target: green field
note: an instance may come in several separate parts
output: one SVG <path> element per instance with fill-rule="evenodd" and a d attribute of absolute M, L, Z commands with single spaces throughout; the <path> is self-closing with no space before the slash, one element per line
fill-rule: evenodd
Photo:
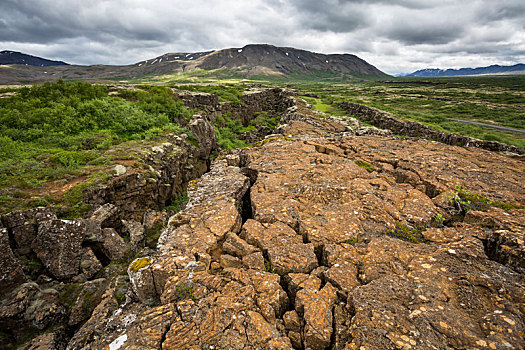
<path fill-rule="evenodd" d="M 344 101 L 362 104 L 390 112 L 401 119 L 418 121 L 439 130 L 456 133 L 484 140 L 501 142 L 525 149 L 525 135 L 511 132 L 497 130 L 479 126 L 450 121 L 449 118 L 474 121 L 525 130 L 525 76 L 510 77 L 415 78 L 393 78 L 386 81 L 363 81 L 350 83 L 302 82 L 292 82 L 293 87 L 303 94 L 316 97 L 306 97 L 307 101 L 315 108 L 321 111 L 336 114 L 346 114 L 332 104 Z"/>
<path fill-rule="evenodd" d="M 111 172 L 108 168 L 117 161 L 133 161 L 137 159 L 137 150 L 151 147 L 155 140 L 170 132 L 185 133 L 189 143 L 198 147 L 197 141 L 186 126 L 194 112 L 184 107 L 182 102 L 176 101 L 172 89 L 158 85 L 129 85 L 125 86 L 95 85 L 85 82 L 59 82 L 30 87 L 2 89 L 0 93 L 17 93 L 0 98 L 0 213 L 39 206 L 60 205 L 66 208 L 62 215 L 68 217 L 80 216 L 87 208 L 82 201 L 81 191 L 90 185 L 107 179 Z M 218 117 L 214 126 L 218 144 L 224 149 L 250 146 L 238 137 L 241 133 L 255 129 L 259 126 L 276 127 L 280 117 L 261 113 L 246 127 L 226 114 Z M 248 87 L 239 85 L 223 85 L 219 86 L 176 86 L 180 89 L 213 93 L 219 95 L 219 101 L 239 104 L 241 93 Z M 61 186 L 65 190 L 57 190 Z"/>
<path fill-rule="evenodd" d="M 241 95 L 250 83 L 246 81 L 235 84 L 219 80 L 213 83 L 185 84 L 173 80 L 154 85 L 126 85 L 120 86 L 79 82 L 59 82 L 20 88 L 7 87 L 0 91 L 4 96 L 0 98 L 0 212 L 43 205 L 64 205 L 68 207 L 67 216 L 81 215 L 83 209 L 80 192 L 83 188 L 107 176 L 107 167 L 116 160 L 132 158 L 133 149 L 139 149 L 167 132 L 187 133 L 189 142 L 194 138 L 185 127 L 193 112 L 183 107 L 182 102 L 176 102 L 171 88 L 176 88 L 217 94 L 220 103 L 239 104 Z M 525 130 L 525 77 L 513 77 L 439 78 L 391 78 L 386 81 L 368 80 L 320 82 L 313 80 L 259 80 L 251 82 L 268 87 L 292 87 L 316 109 L 322 112 L 340 115 L 347 115 L 335 103 L 343 101 L 358 103 L 388 111 L 402 119 L 419 121 L 436 129 L 465 135 L 485 140 L 497 141 L 525 148 L 525 135 L 450 121 L 448 118 L 476 121 Z M 280 117 L 261 112 L 249 125 L 243 125 L 226 114 L 218 117 L 214 126 L 220 148 L 227 149 L 251 146 L 239 138 L 241 133 L 265 126 L 271 129 L 277 125 Z M 78 184 L 59 196 L 48 195 L 48 186 L 60 182 Z M 107 152 L 116 148 L 119 152 Z"/>

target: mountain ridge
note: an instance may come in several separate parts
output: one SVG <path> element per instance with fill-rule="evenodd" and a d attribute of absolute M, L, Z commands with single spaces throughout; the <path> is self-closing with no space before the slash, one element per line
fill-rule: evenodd
<path fill-rule="evenodd" d="M 525 74 L 525 64 L 519 63 L 521 64 L 517 64 L 509 66 L 497 65 L 492 65 L 483 67 L 469 68 L 449 69 L 429 68 L 418 70 L 412 73 L 408 74 L 401 75 L 399 76 L 416 77 L 427 77 L 450 76 L 463 76 L 476 75 L 499 74 Z"/>
<path fill-rule="evenodd" d="M 0 65 L 8 65 L 17 64 L 29 66 L 38 66 L 42 67 L 53 66 L 69 65 L 68 63 L 61 61 L 52 60 L 19 52 L 15 51 L 8 50 L 0 51 Z"/>
<path fill-rule="evenodd" d="M 215 75 L 223 77 L 247 78 L 263 76 L 304 79 L 335 80 L 362 78 L 387 77 L 388 75 L 362 59 L 352 54 L 322 54 L 299 49 L 262 44 L 251 44 L 243 47 L 190 53 L 168 53 L 154 58 L 141 61 L 128 65 L 117 66 L 107 65 L 93 65 L 89 66 L 75 65 L 49 67 L 44 70 L 40 67 L 18 66 L 6 66 L 10 69 L 4 69 L 0 78 L 0 83 L 6 83 L 20 81 L 32 82 L 65 79 L 87 80 L 92 79 L 134 79 L 151 76 L 179 75 L 185 73 L 189 73 L 195 76 L 213 77 Z"/>

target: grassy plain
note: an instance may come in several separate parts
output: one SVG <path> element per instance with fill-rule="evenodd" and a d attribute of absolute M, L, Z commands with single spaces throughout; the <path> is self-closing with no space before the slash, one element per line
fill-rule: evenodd
<path fill-rule="evenodd" d="M 493 140 L 525 148 L 525 135 L 491 129 L 485 127 L 454 122 L 450 118 L 476 121 L 525 130 L 525 76 L 430 78 L 392 78 L 385 80 L 362 80 L 342 81 L 338 79 L 324 81 L 275 78 L 240 79 L 236 84 L 231 83 L 235 77 L 194 77 L 190 82 L 179 79 L 151 80 L 148 85 L 132 85 L 122 88 L 78 82 L 61 82 L 31 87 L 7 87 L 0 90 L 0 212 L 42 205 L 67 205 L 71 210 L 66 215 L 78 215 L 82 212 L 81 192 L 83 188 L 107 177 L 107 167 L 119 158 L 133 158 L 132 150 L 142 147 L 167 132 L 187 133 L 190 141 L 192 135 L 184 127 L 193 112 L 174 101 L 170 87 L 217 94 L 221 103 L 240 103 L 240 96 L 250 83 L 270 87 L 292 87 L 317 110 L 330 114 L 347 115 L 335 103 L 343 101 L 358 103 L 388 111 L 402 119 L 419 121 L 436 129 L 465 135 L 486 140 Z M 263 125 L 272 128 L 279 123 L 279 117 L 261 113 L 246 127 L 226 114 L 217 118 L 215 129 L 219 144 L 224 149 L 250 146 L 238 136 Z M 65 190 L 61 198 L 49 195 L 50 184 L 63 184 Z"/>
<path fill-rule="evenodd" d="M 456 133 L 490 141 L 496 141 L 525 148 L 525 135 L 517 133 L 497 130 L 475 125 L 466 124 L 449 120 L 449 118 L 474 121 L 525 130 L 525 76 L 500 76 L 494 77 L 415 78 L 398 78 L 380 81 L 364 81 L 348 83 L 326 82 L 296 82 L 291 85 L 305 95 L 313 107 L 324 112 L 342 115 L 346 114 L 332 104 L 344 101 L 357 103 L 387 111 L 404 120 L 415 120 L 439 130 Z"/>

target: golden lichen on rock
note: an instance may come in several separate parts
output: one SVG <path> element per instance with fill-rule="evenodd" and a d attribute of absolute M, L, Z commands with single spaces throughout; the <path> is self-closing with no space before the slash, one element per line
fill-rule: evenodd
<path fill-rule="evenodd" d="M 137 259 L 130 264 L 129 269 L 134 272 L 136 272 L 145 267 L 151 265 L 152 262 L 150 258 L 146 257 L 147 258 L 141 258 Z"/>

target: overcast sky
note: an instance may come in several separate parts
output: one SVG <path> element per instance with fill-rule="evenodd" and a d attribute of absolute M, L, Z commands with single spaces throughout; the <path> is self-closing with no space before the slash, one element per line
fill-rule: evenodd
<path fill-rule="evenodd" d="M 411 72 L 423 68 L 457 68 L 504 64 L 525 63 L 525 0 L 263 0 L 0 0 L 0 50 L 13 50 L 76 64 L 129 64 L 171 52 L 191 52 L 242 46 L 252 43 L 262 43 L 299 48 L 324 53 L 353 53 L 387 73 Z"/>

